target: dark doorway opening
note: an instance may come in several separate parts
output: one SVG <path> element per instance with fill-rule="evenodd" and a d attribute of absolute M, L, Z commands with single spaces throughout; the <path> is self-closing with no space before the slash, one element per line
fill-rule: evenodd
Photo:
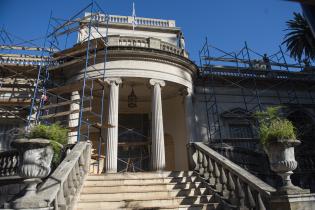
<path fill-rule="evenodd" d="M 301 142 L 301 144 L 295 148 L 295 154 L 298 165 L 297 169 L 295 170 L 293 175 L 291 176 L 293 184 L 297 185 L 303 188 L 311 189 L 312 192 L 315 192 L 315 126 L 313 120 L 309 115 L 302 111 L 295 111 L 288 116 L 288 119 L 293 123 L 297 130 L 297 137 Z"/>
<path fill-rule="evenodd" d="M 119 123 L 118 146 L 118 172 L 125 172 L 129 171 L 131 172 L 144 171 L 148 171 L 150 167 L 150 144 L 151 144 L 149 136 L 150 136 L 150 123 L 148 114 L 119 114 Z"/>

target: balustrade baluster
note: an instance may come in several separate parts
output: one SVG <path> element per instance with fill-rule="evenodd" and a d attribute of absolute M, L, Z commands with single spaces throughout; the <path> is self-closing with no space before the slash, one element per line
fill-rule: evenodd
<path fill-rule="evenodd" d="M 67 208 L 67 202 L 65 198 L 64 191 L 64 187 L 61 187 L 57 195 L 56 201 L 57 199 L 57 205 L 60 210 L 66 210 Z M 64 186 L 63 184 L 62 186 Z"/>
<path fill-rule="evenodd" d="M 239 177 L 236 177 L 236 193 L 238 200 L 238 206 L 242 208 L 245 207 L 245 194 L 242 186 L 240 182 Z"/>
<path fill-rule="evenodd" d="M 80 163 L 76 162 L 74 170 L 73 170 L 75 174 L 75 180 L 74 180 L 76 184 L 76 190 L 78 190 L 80 185 L 81 185 L 81 176 L 79 168 L 79 164 Z"/>
<path fill-rule="evenodd" d="M 75 194 L 79 186 L 79 183 L 77 181 L 76 166 L 75 165 L 77 164 L 75 164 L 73 169 L 71 171 L 71 175 L 73 183 L 74 189 Z"/>
<path fill-rule="evenodd" d="M 194 171 L 199 171 L 198 155 L 199 154 L 198 151 L 199 150 L 195 150 L 193 154 L 192 153 L 192 158 L 195 165 Z"/>
<path fill-rule="evenodd" d="M 227 187 L 227 188 L 229 192 L 229 199 L 228 197 L 229 201 L 233 204 L 236 204 L 236 200 L 235 189 L 236 189 L 234 181 L 232 175 L 230 171 L 228 171 Z"/>
<path fill-rule="evenodd" d="M 17 162 L 17 158 L 14 154 L 14 156 L 12 156 L 12 166 L 10 170 L 10 175 L 14 175 L 16 173 L 15 170 Z"/>
<path fill-rule="evenodd" d="M 67 179 L 67 180 L 69 191 L 70 194 L 73 195 L 75 194 L 75 189 L 73 181 L 72 173 L 72 169 L 71 171 Z"/>
<path fill-rule="evenodd" d="M 82 154 L 79 159 L 79 168 L 81 177 L 84 177 L 85 173 L 85 167 L 84 154 Z"/>
<path fill-rule="evenodd" d="M 266 210 L 266 208 L 263 201 L 259 192 L 258 192 L 257 196 L 258 210 Z"/>
<path fill-rule="evenodd" d="M 208 180 L 210 185 L 214 185 L 215 184 L 215 180 L 214 176 L 213 172 L 214 174 L 214 169 L 211 158 L 209 156 L 208 160 L 208 164 L 209 178 Z"/>
<path fill-rule="evenodd" d="M 3 163 L 4 158 L 2 156 L 0 159 L 0 166 L 1 166 L 5 165 Z M 0 177 L 3 176 L 3 167 L 0 167 Z"/>
<path fill-rule="evenodd" d="M 204 154 L 203 155 L 202 166 L 204 170 L 204 173 L 203 175 L 206 181 L 207 180 L 209 179 L 209 175 L 208 162 L 207 156 Z"/>
<path fill-rule="evenodd" d="M 87 152 L 85 158 L 86 163 L 85 164 L 85 168 L 86 168 L 85 172 L 88 173 L 89 171 L 90 162 L 91 156 L 91 149 L 92 145 L 90 144 L 91 143 L 87 144 L 86 148 Z"/>
<path fill-rule="evenodd" d="M 202 177 L 204 173 L 203 163 L 202 160 L 203 162 L 203 158 L 204 154 L 200 151 L 198 149 L 198 163 L 200 167 L 199 169 L 199 173 Z"/>
<path fill-rule="evenodd" d="M 221 173 L 220 179 L 221 187 L 221 191 L 222 195 L 226 198 L 228 198 L 227 184 L 227 180 L 226 173 L 223 166 L 221 165 L 220 167 L 221 171 L 220 169 Z"/>
<path fill-rule="evenodd" d="M 10 160 L 8 156 L 5 158 L 5 165 L 4 170 L 6 171 L 4 171 L 6 176 L 9 176 L 8 170 L 9 172 L 8 168 L 9 170 Z"/>
<path fill-rule="evenodd" d="M 6 174 L 6 167 L 5 169 L 6 163 L 6 157 L 3 157 L 2 159 L 2 163 L 0 164 L 4 167 L 0 167 L 2 168 L 1 172 L 2 176 L 5 176 Z"/>
<path fill-rule="evenodd" d="M 7 170 L 7 176 L 10 176 L 11 174 L 11 170 L 13 167 L 13 156 L 8 156 L 7 159 L 8 159 Z"/>
<path fill-rule="evenodd" d="M 249 209 L 254 209 L 256 205 L 255 201 L 250 188 L 249 185 L 246 185 L 246 195 L 247 193 L 246 200 L 247 201 L 246 204 L 248 208 L 249 206 Z"/>
<path fill-rule="evenodd" d="M 70 203 L 71 199 L 71 192 L 69 187 L 69 183 L 67 179 L 63 184 L 63 195 L 67 205 Z"/>
<path fill-rule="evenodd" d="M 1 164 L 0 162 L 1 166 L 2 166 L 4 167 L 0 167 L 1 169 L 0 174 L 2 175 L 0 176 L 5 176 L 5 165 L 6 157 L 2 157 L 1 160 Z"/>
<path fill-rule="evenodd" d="M 220 176 L 220 171 L 216 162 L 215 160 L 214 162 L 214 171 L 215 185 L 214 185 L 216 190 L 221 191 Z"/>

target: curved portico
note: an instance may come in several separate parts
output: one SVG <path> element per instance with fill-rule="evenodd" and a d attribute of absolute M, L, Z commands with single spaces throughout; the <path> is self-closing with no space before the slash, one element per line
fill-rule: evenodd
<path fill-rule="evenodd" d="M 194 114 L 192 102 L 193 82 L 196 72 L 196 68 L 194 64 L 184 56 L 160 50 L 130 47 L 126 47 L 119 49 L 114 46 L 108 50 L 108 60 L 105 64 L 101 62 L 88 67 L 87 77 L 101 79 L 98 73 L 106 67 L 105 74 L 106 90 L 104 108 L 106 121 L 111 127 L 107 128 L 103 133 L 103 139 L 106 139 L 105 170 L 107 172 L 117 172 L 117 161 L 119 141 L 119 116 L 122 114 L 148 114 L 150 121 L 150 133 L 148 137 L 150 142 L 151 170 L 163 170 L 166 168 L 174 170 L 183 170 L 187 169 L 187 159 L 180 154 L 186 154 L 186 144 L 190 141 L 194 141 Z M 137 96 L 138 107 L 129 109 L 127 99 L 132 89 Z M 81 80 L 84 76 L 84 68 L 80 71 L 69 71 L 71 75 L 69 83 Z M 167 142 L 170 137 L 177 151 L 165 147 L 164 137 L 167 133 Z M 164 153 L 176 153 L 173 167 L 167 163 L 171 160 L 165 160 L 165 156 L 170 156 Z M 97 100 L 97 90 L 94 90 L 96 96 L 94 100 Z M 102 52 L 99 52 L 99 56 L 102 57 Z M 93 109 L 100 109 L 96 107 Z"/>
<path fill-rule="evenodd" d="M 108 43 L 105 64 L 104 60 L 104 49 L 97 49 L 96 57 L 92 58 L 87 69 L 83 68 L 85 61 L 81 61 L 77 68 L 70 68 L 65 72 L 69 83 L 83 80 L 84 76 L 89 78 L 101 80 L 106 79 L 101 83 L 106 84 L 104 110 L 105 122 L 109 123 L 109 128 L 103 130 L 99 137 L 95 134 L 95 145 L 99 139 L 106 139 L 105 145 L 100 150 L 106 150 L 105 172 L 116 172 L 119 167 L 119 147 L 124 150 L 120 138 L 124 137 L 121 127 L 125 127 L 126 132 L 137 130 L 121 124 L 129 118 L 138 115 L 145 115 L 149 125 L 145 131 L 150 146 L 149 150 L 152 170 L 184 170 L 188 168 L 187 164 L 186 150 L 186 144 L 195 139 L 194 120 L 194 113 L 192 99 L 194 78 L 198 69 L 193 62 L 189 60 L 187 54 L 184 49 L 177 46 L 177 37 L 181 30 L 175 27 L 149 27 L 135 33 L 121 26 L 113 25 L 114 30 L 108 35 Z M 137 107 L 129 108 L 128 103 L 128 97 L 132 90 L 137 97 Z M 100 92 L 95 88 L 93 95 L 93 101 L 99 100 Z M 96 37 L 95 41 L 97 46 L 102 46 L 102 40 Z M 101 110 L 95 105 L 100 103 L 93 103 L 93 110 Z M 173 165 L 169 162 L 172 157 L 176 158 Z M 112 34 L 119 27 L 118 35 Z M 126 37 L 127 32 L 134 35 Z M 105 77 L 101 76 L 105 69 Z M 79 51 L 84 57 L 83 52 Z"/>

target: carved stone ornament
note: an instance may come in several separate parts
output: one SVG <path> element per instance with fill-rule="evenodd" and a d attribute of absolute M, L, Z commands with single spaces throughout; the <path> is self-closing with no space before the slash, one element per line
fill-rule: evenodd
<path fill-rule="evenodd" d="M 18 171 L 19 175 L 24 178 L 44 178 L 49 175 L 51 169 L 50 167 L 53 156 L 53 150 L 50 145 L 50 141 L 46 139 L 18 139 L 12 142 L 12 146 L 18 150 L 20 155 L 20 163 Z"/>
<path fill-rule="evenodd" d="M 293 185 L 290 177 L 293 173 L 292 171 L 296 169 L 298 164 L 295 158 L 294 151 L 294 147 L 302 143 L 298 140 L 286 140 L 288 139 L 283 140 L 279 139 L 280 140 L 271 141 L 265 146 L 265 150 L 268 156 L 270 164 L 271 169 L 278 174 L 282 178 L 283 184 L 278 190 L 277 193 L 282 194 L 293 194 L 307 192 L 307 190 L 304 190 L 298 187 Z"/>
<path fill-rule="evenodd" d="M 26 199 L 35 195 L 36 193 L 36 188 L 38 184 L 43 181 L 40 179 L 47 177 L 51 170 L 51 163 L 54 153 L 49 140 L 37 138 L 38 139 L 20 139 L 14 140 L 11 144 L 12 147 L 16 148 L 19 152 L 20 159 L 20 163 L 18 167 L 18 175 L 25 179 L 24 181 L 27 185 L 25 195 L 21 200 L 16 200 L 15 205 Z"/>

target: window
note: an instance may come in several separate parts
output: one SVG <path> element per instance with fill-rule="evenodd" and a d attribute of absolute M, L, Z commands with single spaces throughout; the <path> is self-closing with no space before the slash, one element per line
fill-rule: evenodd
<path fill-rule="evenodd" d="M 252 138 L 252 131 L 250 125 L 246 124 L 231 124 L 229 125 L 230 133 L 230 138 Z"/>

